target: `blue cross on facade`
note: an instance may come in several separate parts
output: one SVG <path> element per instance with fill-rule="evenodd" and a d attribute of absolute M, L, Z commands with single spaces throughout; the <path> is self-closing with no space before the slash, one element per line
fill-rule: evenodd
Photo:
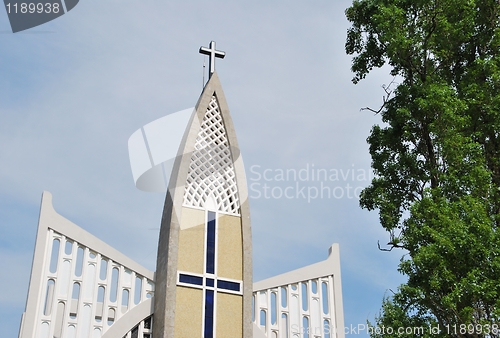
<path fill-rule="evenodd" d="M 204 338 L 214 338 L 214 327 L 216 292 L 223 292 L 242 295 L 242 281 L 234 281 L 218 278 L 216 274 L 216 237 L 217 221 L 216 212 L 208 211 L 205 229 L 206 234 L 205 249 L 205 274 L 202 275 L 179 271 L 178 276 L 178 285 L 183 286 L 196 288 L 204 290 L 204 326 L 203 330 L 204 334 Z"/>

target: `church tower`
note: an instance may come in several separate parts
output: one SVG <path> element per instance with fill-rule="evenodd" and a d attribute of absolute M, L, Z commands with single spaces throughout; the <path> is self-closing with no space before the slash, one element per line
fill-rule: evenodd
<path fill-rule="evenodd" d="M 173 338 L 252 337 L 252 272 L 251 229 L 245 172 L 228 106 L 214 66 L 215 57 L 223 58 L 225 53 L 215 50 L 215 43 L 211 41 L 210 48 L 200 48 L 201 53 L 208 54 L 210 59 L 209 78 L 195 108 L 179 148 L 168 186 L 161 225 L 158 252 L 155 290 L 153 336 L 157 338 Z"/>

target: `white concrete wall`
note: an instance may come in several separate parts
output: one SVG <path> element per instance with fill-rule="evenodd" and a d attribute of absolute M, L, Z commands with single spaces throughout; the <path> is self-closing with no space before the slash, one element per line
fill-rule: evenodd
<path fill-rule="evenodd" d="M 269 338 L 344 338 L 344 327 L 340 271 L 339 248 L 338 244 L 333 244 L 329 251 L 329 256 L 327 260 L 255 283 L 253 297 L 253 313 L 254 331 L 258 330 Z M 258 337 L 257 332 L 253 336 Z"/>
<path fill-rule="evenodd" d="M 120 319 L 139 305 L 153 297 L 154 293 L 154 273 L 141 266 L 55 212 L 52 206 L 50 193 L 45 192 L 43 196 L 34 258 L 26 308 L 19 337 L 24 338 L 89 338 L 100 338 L 112 327 L 118 325 Z M 127 323 L 124 335 L 146 317 L 142 317 L 134 323 Z M 151 307 L 141 312 L 146 316 L 151 313 Z"/>

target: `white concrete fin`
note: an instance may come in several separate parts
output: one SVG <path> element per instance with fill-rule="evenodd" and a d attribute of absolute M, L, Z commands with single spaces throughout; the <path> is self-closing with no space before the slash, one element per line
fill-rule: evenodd
<path fill-rule="evenodd" d="M 43 196 L 27 303 L 19 337 L 24 338 L 37 338 L 46 333 L 48 337 L 58 338 L 75 336 L 82 337 L 103 337 L 108 330 L 122 322 L 127 328 L 126 333 L 152 313 L 151 299 L 154 294 L 154 273 L 138 264 L 73 223 L 56 213 L 52 206 L 52 198 L 49 192 L 44 192 Z M 120 321 L 129 313 L 135 313 L 142 303 L 151 305 L 142 311 L 135 322 Z"/>
<path fill-rule="evenodd" d="M 330 247 L 327 260 L 317 263 L 258 282 L 254 283 L 252 318 L 254 325 L 254 337 L 261 337 L 260 333 L 269 338 L 279 337 L 344 338 L 344 326 L 340 270 L 339 247 L 337 243 Z"/>

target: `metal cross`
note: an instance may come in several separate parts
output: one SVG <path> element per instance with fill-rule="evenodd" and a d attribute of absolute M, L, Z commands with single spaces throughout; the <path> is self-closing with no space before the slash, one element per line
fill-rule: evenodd
<path fill-rule="evenodd" d="M 200 47 L 199 52 L 199 53 L 204 54 L 209 56 L 209 79 L 215 70 L 215 57 L 223 59 L 225 56 L 225 52 L 216 50 L 216 45 L 215 41 L 211 41 L 209 45 L 209 48 L 204 47 Z"/>

